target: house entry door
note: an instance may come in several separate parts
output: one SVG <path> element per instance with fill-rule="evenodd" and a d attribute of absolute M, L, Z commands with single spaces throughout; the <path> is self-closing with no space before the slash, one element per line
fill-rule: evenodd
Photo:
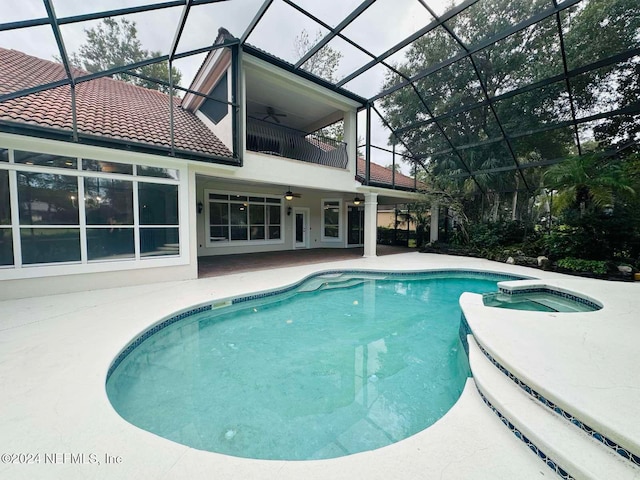
<path fill-rule="evenodd" d="M 294 208 L 294 233 L 295 237 L 294 248 L 309 248 L 308 233 L 309 228 L 308 224 L 309 216 L 309 209 L 301 208 Z"/>
<path fill-rule="evenodd" d="M 348 245 L 364 245 L 364 206 L 349 205 L 348 208 Z"/>

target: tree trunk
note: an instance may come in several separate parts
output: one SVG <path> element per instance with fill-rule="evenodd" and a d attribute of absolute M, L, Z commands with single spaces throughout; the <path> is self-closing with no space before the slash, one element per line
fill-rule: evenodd
<path fill-rule="evenodd" d="M 498 220 L 499 209 L 500 203 L 500 197 L 499 193 L 496 192 L 494 195 L 494 203 L 492 208 L 491 221 L 493 222 L 497 222 Z"/>
<path fill-rule="evenodd" d="M 515 189 L 513 194 L 512 205 L 512 209 L 511 220 L 513 221 L 517 220 L 517 210 L 518 196 L 519 178 L 516 173 L 515 182 Z"/>

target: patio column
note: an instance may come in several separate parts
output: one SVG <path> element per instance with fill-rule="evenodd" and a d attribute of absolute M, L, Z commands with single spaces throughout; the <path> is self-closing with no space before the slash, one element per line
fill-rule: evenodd
<path fill-rule="evenodd" d="M 376 257 L 377 233 L 377 193 L 365 193 L 364 229 L 364 257 Z"/>
<path fill-rule="evenodd" d="M 438 202 L 432 202 L 430 210 L 431 215 L 430 230 L 430 243 L 438 241 L 439 212 L 439 206 Z"/>
<path fill-rule="evenodd" d="M 348 165 L 347 169 L 351 172 L 356 172 L 357 158 L 357 113 L 355 109 L 345 112 L 344 119 L 344 141 L 347 145 Z"/>

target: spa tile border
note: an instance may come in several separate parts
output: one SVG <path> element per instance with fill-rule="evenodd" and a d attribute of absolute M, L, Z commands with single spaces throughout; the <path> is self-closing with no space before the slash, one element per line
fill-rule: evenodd
<path fill-rule="evenodd" d="M 510 296 L 514 296 L 541 293 L 548 294 L 570 300 L 584 305 L 595 311 L 601 309 L 602 305 L 577 295 L 570 293 L 557 290 L 552 288 L 544 287 L 536 287 L 520 289 L 511 289 L 503 287 L 499 287 L 499 293 Z"/>
<path fill-rule="evenodd" d="M 507 418 L 497 409 L 492 404 L 485 396 L 478 386 L 476 385 L 477 390 L 484 403 L 495 413 L 505 426 L 537 456 L 552 470 L 559 475 L 562 479 L 569 480 L 575 480 L 575 478 L 566 471 L 540 449 Z"/>
<path fill-rule="evenodd" d="M 522 381 L 503 366 L 489 354 L 483 346 L 476 340 L 476 342 L 480 349 L 490 362 L 511 380 L 528 394 L 553 411 L 567 420 L 572 424 L 603 444 L 605 446 L 624 458 L 630 461 L 635 465 L 640 467 L 640 456 L 633 454 L 633 453 L 597 431 L 551 401 Z M 463 314 L 464 323 L 461 320 L 461 334 L 463 329 L 462 324 L 465 323 L 467 329 L 469 328 Z M 468 346 L 464 349 L 468 351 Z"/>

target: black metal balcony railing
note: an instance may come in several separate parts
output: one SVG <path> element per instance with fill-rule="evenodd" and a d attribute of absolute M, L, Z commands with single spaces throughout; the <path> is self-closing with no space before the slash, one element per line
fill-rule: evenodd
<path fill-rule="evenodd" d="M 254 118 L 247 117 L 247 150 L 290 158 L 306 162 L 346 169 L 348 162 L 346 144 L 329 138 L 319 136 Z"/>

